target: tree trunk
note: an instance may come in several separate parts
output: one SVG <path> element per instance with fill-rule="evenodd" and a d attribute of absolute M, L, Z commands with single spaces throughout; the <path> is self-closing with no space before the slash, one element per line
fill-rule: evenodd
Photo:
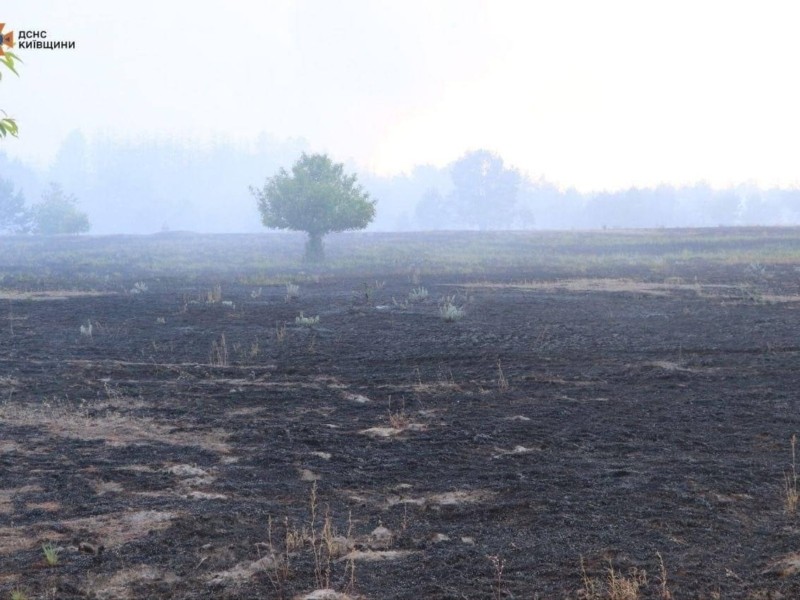
<path fill-rule="evenodd" d="M 305 248 L 305 262 L 316 263 L 324 261 L 323 237 L 322 234 L 309 232 Z"/>

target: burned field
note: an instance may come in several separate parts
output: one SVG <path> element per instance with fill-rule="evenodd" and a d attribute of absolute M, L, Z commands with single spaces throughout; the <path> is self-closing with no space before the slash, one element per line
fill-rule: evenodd
<path fill-rule="evenodd" d="M 370 267 L 307 268 L 252 264 L 199 273 L 160 265 L 170 250 L 136 248 L 142 262 L 128 261 L 125 239 L 106 265 L 90 249 L 109 241 L 85 240 L 80 247 L 32 248 L 31 264 L 11 263 L 13 240 L 6 242 L 0 306 L 0 598 L 238 598 L 795 598 L 800 596 L 800 529 L 791 437 L 798 432 L 800 262 L 795 231 L 777 252 L 763 247 L 778 233 L 733 230 L 698 240 L 677 234 L 657 247 L 633 233 L 624 245 L 634 259 L 621 260 L 619 246 L 604 260 L 582 260 L 604 246 L 593 240 L 551 241 L 538 255 L 509 250 L 508 265 L 433 266 L 394 256 Z M 587 246 L 572 264 L 550 260 L 570 243 Z M 732 248 L 749 248 L 753 255 L 730 255 Z M 236 239 L 224 241 L 236 253 Z"/>

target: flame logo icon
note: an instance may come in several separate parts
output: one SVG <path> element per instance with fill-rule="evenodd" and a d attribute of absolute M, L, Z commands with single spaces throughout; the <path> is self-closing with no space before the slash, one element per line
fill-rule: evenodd
<path fill-rule="evenodd" d="M 14 32 L 3 33 L 3 28 L 5 27 L 5 23 L 0 23 L 0 34 L 1 38 L 0 47 L 0 56 L 4 56 L 5 52 L 3 47 L 6 46 L 9 48 L 14 48 Z"/>

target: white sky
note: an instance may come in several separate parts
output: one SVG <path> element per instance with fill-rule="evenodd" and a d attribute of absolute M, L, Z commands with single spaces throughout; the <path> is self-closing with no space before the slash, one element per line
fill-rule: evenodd
<path fill-rule="evenodd" d="M 21 79 L 6 75 L 0 83 L 0 107 L 19 120 L 21 139 L 2 142 L 3 151 L 46 165 L 69 130 L 130 136 L 183 136 L 197 142 L 221 136 L 250 140 L 263 130 L 280 138 L 303 137 L 316 149 L 380 173 L 396 173 L 424 163 L 444 165 L 471 149 L 487 147 L 532 175 L 584 190 L 705 180 L 719 186 L 746 181 L 767 185 L 800 185 L 800 2 L 757 1 L 473 0 L 222 0 L 13 0 L 0 8 L 7 30 L 46 29 L 51 40 L 76 40 L 76 50 L 17 50 L 24 62 Z"/>

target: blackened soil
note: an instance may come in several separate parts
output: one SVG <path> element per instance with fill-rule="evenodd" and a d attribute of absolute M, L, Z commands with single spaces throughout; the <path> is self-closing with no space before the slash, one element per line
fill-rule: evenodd
<path fill-rule="evenodd" d="M 3 300 L 0 327 L 0 598 L 18 589 L 32 598 L 294 598 L 324 587 L 371 599 L 556 598 L 609 597 L 614 585 L 637 585 L 646 598 L 800 598 L 800 518 L 786 509 L 786 478 L 793 487 L 791 437 L 800 430 L 800 285 L 792 265 L 753 274 L 745 268 L 693 264 L 692 272 L 659 279 L 620 269 L 601 286 L 575 280 L 569 285 L 543 282 L 537 273 L 504 273 L 478 283 L 465 276 L 369 279 L 334 277 L 301 283 L 299 298 L 287 302 L 285 286 L 244 286 L 233 281 L 153 280 L 142 293 Z M 462 319 L 446 323 L 439 314 L 445 295 L 465 311 Z M 57 564 L 48 565 L 40 547 L 47 542 L 59 550 Z M 406 303 L 410 290 L 422 284 L 429 298 Z M 320 319 L 312 328 L 294 324 L 300 312 Z M 331 523 L 330 546 L 321 541 L 326 514 Z M 219 282 L 222 302 L 206 301 Z M 88 320 L 92 335 L 80 334 Z"/>

